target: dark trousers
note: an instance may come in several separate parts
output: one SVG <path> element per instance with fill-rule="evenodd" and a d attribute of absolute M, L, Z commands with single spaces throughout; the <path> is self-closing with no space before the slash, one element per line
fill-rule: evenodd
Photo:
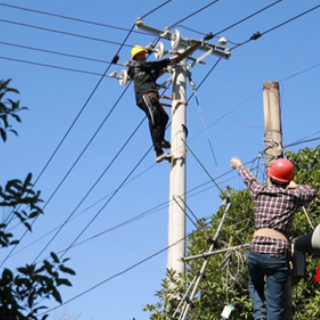
<path fill-rule="evenodd" d="M 146 94 L 145 94 L 143 99 L 141 98 L 138 103 L 138 105 L 146 114 L 149 120 L 149 127 L 152 140 L 155 152 L 156 152 L 157 156 L 163 153 L 161 142 L 165 139 L 165 131 L 169 118 L 164 108 L 160 105 L 159 100 Z"/>
<path fill-rule="evenodd" d="M 254 319 L 284 320 L 284 299 L 285 289 L 289 274 L 289 269 L 288 254 L 265 254 L 254 252 L 249 250 L 247 263 L 249 271 L 249 289 L 254 309 Z M 265 289 L 265 284 L 266 286 L 266 292 Z"/>

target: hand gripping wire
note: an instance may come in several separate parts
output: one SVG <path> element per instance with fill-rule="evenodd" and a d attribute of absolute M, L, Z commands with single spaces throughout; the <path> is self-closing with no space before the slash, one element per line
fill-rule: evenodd
<path fill-rule="evenodd" d="M 231 207 L 231 203 L 230 198 L 228 198 L 226 208 L 224 213 L 219 224 L 214 237 L 208 250 L 204 255 L 205 261 L 204 261 L 200 271 L 198 271 L 195 277 L 191 282 L 189 287 L 187 291 L 183 297 L 183 299 L 178 306 L 173 315 L 172 320 L 178 312 L 182 305 L 180 313 L 179 320 L 184 320 L 187 318 L 189 310 L 192 304 L 194 298 L 196 294 L 201 280 L 204 275 L 208 262 L 208 258 L 207 254 L 210 254 L 213 250 L 215 246 L 224 222 L 228 213 L 229 213 Z M 189 297 L 187 296 L 193 285 L 193 288 Z"/>

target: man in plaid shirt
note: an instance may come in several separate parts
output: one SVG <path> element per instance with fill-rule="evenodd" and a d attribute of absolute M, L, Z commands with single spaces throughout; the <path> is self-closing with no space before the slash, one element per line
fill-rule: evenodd
<path fill-rule="evenodd" d="M 288 237 L 290 233 L 294 216 L 299 207 L 306 205 L 313 200 L 316 196 L 317 191 L 309 186 L 303 185 L 296 185 L 293 180 L 294 176 L 294 166 L 289 160 L 283 159 L 275 160 L 272 164 L 267 173 L 270 178 L 271 186 L 265 186 L 258 181 L 251 171 L 244 167 L 239 159 L 231 158 L 231 167 L 238 169 L 240 175 L 246 184 L 254 204 L 255 234 L 249 244 L 248 259 L 247 263 L 249 271 L 249 289 L 254 308 L 254 319 L 265 320 L 284 320 L 284 297 L 285 289 L 289 274 L 289 246 Z M 265 278 L 267 285 L 266 294 L 267 308 L 265 305 L 265 294 L 264 290 Z"/>

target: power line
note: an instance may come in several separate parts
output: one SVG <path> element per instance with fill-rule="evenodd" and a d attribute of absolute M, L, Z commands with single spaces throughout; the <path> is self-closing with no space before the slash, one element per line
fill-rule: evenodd
<path fill-rule="evenodd" d="M 100 181 L 102 178 L 110 168 L 112 164 L 113 164 L 124 149 L 130 141 L 139 128 L 140 128 L 146 117 L 144 117 L 120 149 L 110 162 L 109 164 L 100 175 L 98 178 L 87 192 L 72 212 L 50 240 L 40 252 L 34 260 L 37 260 L 38 258 L 57 236 L 66 224 L 73 216 L 81 205 L 94 189 Z M 54 195 L 54 192 L 46 204 L 47 205 L 50 201 Z M 123 95 L 119 97 L 119 101 L 121 99 Z M 73 168 L 72 166 L 71 169 Z M 62 182 L 64 181 L 63 179 Z"/>
<path fill-rule="evenodd" d="M 144 259 L 119 272 L 108 278 L 91 287 L 90 288 L 75 296 L 63 303 L 45 312 L 46 313 L 53 311 L 61 307 L 62 306 L 67 304 L 88 293 L 99 287 L 109 281 L 124 274 L 133 269 L 153 258 L 166 251 L 170 248 L 189 238 L 192 233 L 190 233 L 177 241 L 174 243 L 164 248 Z M 40 314 L 38 315 L 40 316 L 44 314 L 44 313 Z M 210 222 L 209 222 L 205 224 L 208 225 Z M 213 222 L 211 219 L 211 224 Z"/>
<path fill-rule="evenodd" d="M 11 255 L 13 256 L 17 254 L 31 246 L 47 236 L 58 229 L 63 225 L 61 224 L 55 228 L 48 232 L 29 244 L 17 251 L 13 254 Z M 82 211 L 78 214 L 73 217 L 70 221 L 75 219 L 86 212 L 90 209 L 98 204 L 105 199 L 109 197 L 113 194 L 114 191 L 111 192 L 94 203 Z M 131 179 L 127 181 L 127 182 L 123 187 L 138 178 L 156 165 L 157 164 L 153 164 L 143 171 L 135 176 Z M 21 224 L 20 223 L 15 226 L 9 229 L 9 231 L 10 231 Z"/>
<path fill-rule="evenodd" d="M 90 101 L 96 91 L 100 85 L 103 79 L 111 67 L 111 63 L 109 65 L 90 94 L 83 106 L 75 118 L 67 131 L 52 154 L 37 178 L 33 185 L 33 188 L 39 180 L 46 169 L 51 162 L 53 158 L 58 151 L 77 121 L 84 110 Z M 116 106 L 119 101 L 119 98 L 118 100 L 111 110 L 105 118 L 98 129 L 95 133 L 93 137 L 82 152 L 81 155 L 85 152 L 86 149 L 92 141 L 96 134 L 98 133 L 102 126 Z M 118 55 L 125 44 L 131 33 L 129 32 L 122 43 L 116 54 L 116 56 Z M 3 261 L 0 266 L 1 267 L 6 261 L 16 248 L 18 244 L 12 248 L 12 249 Z M 21 243 L 21 241 L 25 236 L 29 230 L 26 230 L 18 242 Z M 58 190 L 62 183 L 62 181 L 55 190 L 54 195 Z M 69 170 L 63 181 L 64 181 L 71 171 Z M 73 168 L 80 158 L 80 156 L 73 165 Z M 34 224 L 38 217 L 33 220 L 32 225 Z M 133 25 L 131 29 L 132 31 L 135 25 Z M 125 92 L 128 87 L 123 91 Z M 52 199 L 52 195 L 51 197 L 50 199 Z"/>
<path fill-rule="evenodd" d="M 170 2 L 174 0 L 168 0 L 166 1 L 165 2 L 161 4 L 157 7 L 153 9 L 141 17 L 144 18 L 150 15 L 164 6 Z"/>
<path fill-rule="evenodd" d="M 57 33 L 80 38 L 88 40 L 96 41 L 100 42 L 113 44 L 115 45 L 119 45 L 123 47 L 132 47 L 132 45 L 125 44 L 113 41 L 83 35 L 79 34 L 72 33 L 64 31 L 53 29 L 37 26 L 23 23 L 17 22 L 10 20 L 0 19 L 0 22 L 17 25 L 36 29 L 48 32 Z"/>
<path fill-rule="evenodd" d="M 236 22 L 229 26 L 224 28 L 219 31 L 214 33 L 215 37 L 216 36 L 221 33 L 231 29 L 232 28 L 242 23 L 259 14 L 266 10 L 283 1 L 284 0 L 278 0 L 263 8 Z M 204 33 L 188 27 L 181 25 L 179 26 L 188 30 L 202 35 L 206 35 L 208 33 Z M 233 44 L 239 44 L 229 40 L 227 41 Z"/>
<path fill-rule="evenodd" d="M 239 44 L 232 48 L 230 49 L 232 50 L 237 48 L 253 40 L 257 40 L 258 39 L 262 36 L 271 32 L 293 21 L 319 8 L 320 8 L 320 4 L 316 6 L 293 17 L 267 30 L 262 33 L 258 32 L 254 33 L 249 39 Z"/>
<path fill-rule="evenodd" d="M 293 146 L 300 145 L 298 144 L 303 144 L 309 142 L 320 140 L 320 137 L 318 137 L 316 138 L 303 140 L 299 140 L 296 142 L 290 144 L 285 147 L 286 148 Z M 317 133 L 319 133 L 318 131 Z"/>
<path fill-rule="evenodd" d="M 289 76 L 281 80 L 281 81 L 285 81 L 285 80 L 290 78 L 294 76 L 296 76 L 310 70 L 320 65 L 320 64 L 313 67 L 308 68 L 302 71 L 291 76 Z M 255 93 L 255 94 L 244 101 L 242 102 L 234 108 L 229 111 L 226 115 L 232 112 L 233 110 L 241 105 L 245 102 L 252 98 L 254 96 L 261 92 L 261 90 L 258 91 L 260 92 Z M 310 140 L 306 140 L 305 142 L 317 140 L 318 139 L 312 139 Z M 296 145 L 298 143 L 293 143 L 295 144 L 288 145 L 287 147 Z M 223 118 L 225 116 L 222 116 L 219 120 L 214 123 L 214 124 Z M 194 138 L 197 136 L 193 137 Z"/>
<path fill-rule="evenodd" d="M 28 64 L 32 65 L 36 65 L 38 66 L 51 68 L 58 69 L 66 71 L 79 73 L 93 75 L 102 77 L 106 77 L 108 76 L 104 73 L 97 73 L 89 71 L 71 68 L 58 66 L 47 64 L 25 60 L 8 57 L 0 56 L 0 59 L 8 60 L 10 61 Z"/>
<path fill-rule="evenodd" d="M 61 307 L 62 306 L 67 304 L 86 294 L 95 289 L 99 287 L 109 281 L 124 274 L 142 264 L 153 258 L 166 251 L 171 247 L 186 239 L 186 238 L 190 236 L 188 235 L 183 238 L 179 240 L 171 245 L 166 247 L 144 259 L 136 263 L 122 271 L 121 271 L 93 286 L 79 294 L 70 299 L 63 303 L 49 310 L 48 310 L 44 313 L 39 314 L 39 316 L 43 315 L 44 314 L 55 310 Z"/>
<path fill-rule="evenodd" d="M 38 255 L 35 260 L 39 257 L 42 253 L 58 234 L 62 228 L 65 224 L 69 220 L 89 194 L 90 194 L 93 189 L 100 180 L 105 173 L 110 167 L 111 164 L 116 160 L 118 156 L 128 143 L 141 125 L 145 118 L 144 118 L 120 150 L 111 163 L 88 192 L 84 198 L 82 199 L 80 203 L 72 213 L 67 220 L 56 233 L 53 237 L 45 247 Z M 129 87 L 127 86 L 116 102 L 113 107 L 110 111 L 88 143 L 73 165 L 69 170 L 66 176 L 65 176 L 47 202 L 45 206 L 47 205 L 58 190 L 67 177 L 83 154 L 87 148 L 93 140 L 117 105 Z M 139 165 L 147 155 L 151 149 L 151 147 L 147 152 L 130 173 L 120 186 L 108 200 L 105 204 L 94 217 L 78 236 L 71 245 L 73 245 L 91 224 L 101 212 L 104 208 L 111 200 L 126 182 L 130 177 Z M 149 15 L 157 10 L 172 0 L 169 0 L 152 10 L 144 16 Z M 125 40 L 122 44 L 123 45 L 131 33 L 129 32 Z M 122 47 L 118 51 L 117 55 Z M 131 32 L 134 27 L 133 25 Z"/>
<path fill-rule="evenodd" d="M 278 82 L 283 82 L 290 79 L 300 75 L 306 72 L 316 68 L 320 66 L 320 64 L 317 64 L 313 66 L 308 68 L 296 73 L 286 77 L 279 80 Z"/>
<path fill-rule="evenodd" d="M 74 58 L 86 60 L 96 62 L 102 63 L 106 63 L 111 64 L 112 62 L 104 60 L 87 57 L 71 54 L 55 51 L 38 48 L 30 46 L 27 46 L 15 43 L 12 43 L 0 41 L 0 44 L 10 46 L 36 51 L 57 55 Z"/>
<path fill-rule="evenodd" d="M 260 90 L 256 92 L 238 104 L 234 107 L 230 109 L 230 110 L 215 121 L 207 126 L 208 129 L 226 117 L 236 109 L 238 108 L 257 95 L 262 92 L 261 88 Z M 316 65 L 309 67 L 301 71 L 288 76 L 277 81 L 278 82 L 283 82 L 288 80 L 292 78 L 300 75 L 304 73 L 314 69 L 320 66 L 320 64 L 316 64 Z M 191 138 L 190 141 L 194 139 L 204 132 L 204 130 L 202 130 Z"/>
<path fill-rule="evenodd" d="M 221 30 L 214 34 L 219 34 L 228 30 L 242 23 L 260 13 L 266 10 L 283 1 L 284 0 L 278 0 L 263 8 L 255 12 L 244 18 L 229 26 Z"/>
<path fill-rule="evenodd" d="M 204 10 L 211 6 L 220 1 L 221 0 L 216 0 L 214 1 L 213 1 L 207 5 L 195 11 L 189 15 L 182 19 L 177 22 L 168 28 L 171 28 L 177 25 L 193 16 L 194 16 Z"/>
<path fill-rule="evenodd" d="M 169 202 L 171 202 L 174 200 L 170 200 L 160 204 L 134 217 L 119 224 L 97 234 L 89 238 L 67 248 L 59 251 L 57 253 L 68 251 L 68 250 L 83 244 L 107 233 L 114 230 L 141 219 L 146 217 L 148 215 L 156 212 L 163 209 L 164 207 L 169 205 Z M 212 178 L 210 175 L 211 180 L 201 184 L 187 191 L 186 194 L 191 194 L 189 197 L 192 197 L 204 192 L 212 188 L 212 186 L 193 194 L 190 193 L 210 183 L 214 180 L 218 179 L 229 174 L 235 170 L 232 169 L 216 178 Z M 58 229 L 64 225 L 60 225 L 60 226 L 52 230 L 47 234 L 38 239 L 32 243 L 21 249 L 20 251 L 16 252 L 16 254 L 20 252 L 29 247 L 39 240 L 43 238 L 50 233 Z M 234 176 L 219 183 L 222 184 L 238 176 Z M 256 158 L 246 163 L 247 164 L 253 162 L 257 159 Z M 219 188 L 216 184 L 215 182 L 215 186 Z M 124 186 L 123 184 L 121 188 Z M 88 210 L 86 209 L 84 212 Z"/>
<path fill-rule="evenodd" d="M 277 28 L 275 27 L 269 30 L 271 30 L 271 31 Z M 206 76 L 205 78 L 201 84 L 206 80 Z M 285 23 L 280 24 L 282 25 L 278 25 L 281 26 L 285 24 Z M 300 16 L 303 14 L 298 15 Z M 311 10 L 307 11 L 310 12 L 310 11 Z M 289 20 L 292 21 L 292 19 Z M 216 66 L 215 64 L 214 68 Z M 278 3 L 277 1 L 276 3 Z M 268 32 L 269 32 L 269 31 L 268 30 Z M 211 71 L 212 71 L 212 70 L 211 69 Z M 208 76 L 208 75 L 207 74 L 207 76 Z"/>
<path fill-rule="evenodd" d="M 134 172 L 136 168 L 143 160 L 151 149 L 151 147 L 146 154 L 142 158 L 138 163 L 135 168 L 134 168 L 120 185 L 114 192 L 112 195 L 90 222 L 77 238 L 72 242 L 72 244 L 65 249 L 59 251 L 59 253 L 64 252 L 64 254 L 71 249 L 82 244 L 102 235 L 119 228 L 137 220 L 140 220 L 148 215 L 156 212 L 163 209 L 164 206 L 168 206 L 170 202 L 175 201 L 173 200 L 167 201 L 148 210 L 136 216 L 117 225 L 102 232 L 101 232 L 94 236 L 75 244 L 76 241 L 83 233 L 109 203 L 114 195 L 123 187 L 125 181 L 127 181 L 128 177 Z M 213 179 L 209 174 L 211 181 L 207 182 L 188 191 L 185 193 L 187 194 L 197 189 L 202 186 L 206 185 L 206 184 L 214 182 L 214 186 L 221 190 L 217 182 L 216 184 L 214 177 Z M 216 179 L 220 178 L 234 171 L 235 170 L 231 169 L 217 178 Z M 257 157 L 252 160 L 245 163 L 245 165 L 255 161 Z M 194 196 L 205 191 L 202 189 L 201 191 L 191 196 Z M 231 179 L 220 182 L 223 183 Z M 205 189 L 207 190 L 213 187 Z M 230 178 L 233 179 L 234 177 Z"/>
<path fill-rule="evenodd" d="M 142 157 L 130 172 L 122 182 L 112 195 L 105 203 L 90 221 L 86 226 L 79 234 L 74 240 L 61 257 L 65 255 L 67 252 L 76 242 L 81 236 L 89 227 L 98 216 L 105 208 L 110 202 L 113 198 L 123 186 L 134 172 L 142 162 L 151 150 L 151 146 L 149 149 Z"/>
<path fill-rule="evenodd" d="M 83 19 L 67 16 L 53 13 L 24 7 L 9 4 L 1 3 L 0 2 L 0 6 L 3 6 L 11 8 L 30 12 L 45 15 L 64 19 L 83 23 L 93 25 L 105 27 L 128 32 L 130 31 L 130 29 L 111 25 Z M 152 10 L 143 17 L 145 17 L 156 11 L 168 3 L 172 1 L 173 0 L 168 0 L 156 8 Z M 133 30 L 132 33 L 144 34 L 145 35 L 151 35 L 148 33 Z"/>
<path fill-rule="evenodd" d="M 68 250 L 78 246 L 95 238 L 114 230 L 133 222 L 143 218 L 150 214 L 152 214 L 160 210 L 161 210 L 171 202 L 174 200 L 170 200 L 162 203 L 136 216 L 117 225 L 95 235 L 72 246 L 67 248 Z M 212 187 L 207 188 L 196 193 L 192 194 L 192 192 L 208 184 L 212 183 L 212 181 L 208 181 L 201 184 L 187 191 L 186 194 L 191 194 L 189 197 L 192 197 L 197 195 L 212 188 Z M 24 247 L 20 250 L 10 256 L 17 254 L 31 246 L 51 233 L 55 231 L 64 225 L 62 224 L 47 233 L 31 243 Z M 110 197 L 115 191 L 104 197 L 86 209 L 78 215 L 73 217 L 74 219 L 95 205 L 96 205 L 107 197 Z M 226 173 L 214 179 L 218 179 L 225 175 L 226 175 L 233 171 L 231 170 Z M 141 175 L 140 173 L 139 175 L 132 179 L 127 182 L 128 183 Z M 66 251 L 67 249 L 64 249 L 57 252 L 60 253 Z M 227 179 L 220 183 L 224 183 L 231 179 Z M 232 177 L 232 179 L 236 177 Z"/>

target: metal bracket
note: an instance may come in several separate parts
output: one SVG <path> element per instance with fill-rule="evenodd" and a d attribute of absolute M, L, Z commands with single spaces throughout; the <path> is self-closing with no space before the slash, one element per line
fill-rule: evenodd
<path fill-rule="evenodd" d="M 221 45 L 215 45 L 202 40 L 197 40 L 193 39 L 183 38 L 178 30 L 175 30 L 172 34 L 169 28 L 167 28 L 163 31 L 149 26 L 145 25 L 142 18 L 138 18 L 135 25 L 138 29 L 142 29 L 156 35 L 160 37 L 171 41 L 171 44 L 174 50 L 179 46 L 186 48 L 198 44 L 197 49 L 207 52 L 208 50 L 213 49 L 211 53 L 212 54 L 228 59 L 231 55 L 231 50 L 226 48 Z M 226 39 L 224 38 L 221 42 L 222 45 L 226 44 Z"/>
<path fill-rule="evenodd" d="M 212 55 L 213 49 L 212 47 L 211 49 L 210 49 L 205 53 L 198 58 L 192 63 L 187 67 L 190 68 L 197 64 L 198 63 L 203 62 L 203 59 L 210 55 L 211 53 Z"/>

